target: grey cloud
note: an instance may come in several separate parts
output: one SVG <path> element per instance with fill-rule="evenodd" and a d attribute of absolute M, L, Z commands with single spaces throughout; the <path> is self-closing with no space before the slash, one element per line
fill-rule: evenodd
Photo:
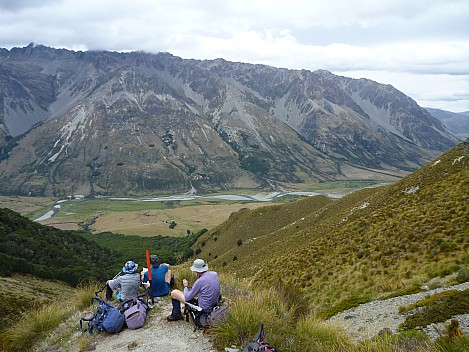
<path fill-rule="evenodd" d="M 0 3 L 0 9 L 2 9 L 8 11 L 15 12 L 24 8 L 29 8 L 33 7 L 34 8 L 47 6 L 52 3 L 56 3 L 62 0 L 39 0 L 41 1 L 35 0 L 1 0 Z"/>

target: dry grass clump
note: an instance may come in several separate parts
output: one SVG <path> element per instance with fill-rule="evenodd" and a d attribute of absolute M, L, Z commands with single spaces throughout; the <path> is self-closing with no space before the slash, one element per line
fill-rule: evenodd
<path fill-rule="evenodd" d="M 98 282 L 88 282 L 80 284 L 75 292 L 74 306 L 79 310 L 83 310 L 91 306 L 92 302 L 91 301 L 91 297 L 95 295 L 96 292 L 102 288 Z M 104 289 L 102 293 L 105 293 Z"/>
<path fill-rule="evenodd" d="M 71 310 L 66 308 L 61 302 L 53 302 L 53 303 L 39 307 L 38 309 L 24 313 L 16 324 L 5 330 L 0 335 L 1 346 L 3 351 L 24 351 L 28 350 L 33 346 L 35 342 L 46 336 L 65 319 L 71 314 Z"/>
<path fill-rule="evenodd" d="M 233 299 L 230 305 L 230 314 L 228 320 L 220 327 L 216 331 L 216 345 L 219 347 L 234 345 L 241 346 L 247 343 L 253 338 L 259 327 L 260 322 L 266 323 L 266 333 L 271 344 L 283 350 L 281 346 L 285 346 L 286 340 L 291 333 L 291 328 L 294 324 L 294 313 L 287 305 L 280 295 L 274 289 L 256 289 L 256 291 L 250 293 L 246 296 L 239 296 Z"/>
<path fill-rule="evenodd" d="M 91 307 L 91 298 L 100 287 L 98 283 L 94 282 L 88 282 L 79 285 L 76 289 L 66 288 L 67 295 L 63 295 L 60 291 L 56 292 L 56 297 L 48 303 L 38 304 L 35 308 L 29 309 L 22 313 L 17 320 L 6 329 L 2 330 L 0 334 L 0 350 L 5 352 L 14 351 L 27 351 L 33 348 L 38 348 L 38 344 L 55 344 L 59 341 L 67 341 L 71 338 L 72 332 L 77 328 L 77 318 L 83 310 Z M 88 339 L 84 338 L 79 344 L 88 344 Z"/>
<path fill-rule="evenodd" d="M 345 352 L 357 350 L 350 338 L 343 330 L 333 325 L 317 319 L 311 316 L 308 316 L 298 322 L 294 334 L 295 343 L 293 347 L 290 351 L 295 352 L 309 351 L 311 352 L 334 351 L 341 351 Z"/>

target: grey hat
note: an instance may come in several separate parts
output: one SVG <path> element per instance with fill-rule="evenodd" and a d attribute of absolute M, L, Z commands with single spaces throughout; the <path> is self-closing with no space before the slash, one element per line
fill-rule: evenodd
<path fill-rule="evenodd" d="M 160 262 L 159 257 L 158 259 L 157 255 L 153 254 L 150 255 L 150 260 L 151 264 L 159 264 Z"/>
<path fill-rule="evenodd" d="M 204 272 L 208 271 L 208 266 L 203 259 L 196 259 L 190 269 L 193 271 L 201 273 Z"/>

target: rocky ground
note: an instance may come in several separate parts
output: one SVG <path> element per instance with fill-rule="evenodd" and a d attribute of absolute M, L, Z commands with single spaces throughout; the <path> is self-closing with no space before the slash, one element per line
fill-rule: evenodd
<path fill-rule="evenodd" d="M 423 299 L 430 295 L 447 290 L 452 289 L 464 290 L 469 288 L 469 282 L 445 288 L 439 288 L 414 294 L 396 297 L 390 299 L 373 301 L 345 311 L 338 314 L 328 320 L 342 327 L 350 334 L 355 341 L 358 341 L 375 336 L 384 329 L 388 329 L 395 333 L 399 325 L 405 320 L 406 316 L 399 314 L 399 306 L 406 306 Z M 444 332 L 448 322 L 428 325 L 424 330 L 433 342 L 439 336 L 439 332 Z M 464 335 L 469 335 L 469 314 L 463 315 L 453 317 L 458 320 L 462 331 Z"/>
<path fill-rule="evenodd" d="M 95 334 L 94 338 L 90 340 L 89 351 L 104 352 L 134 351 L 143 352 L 216 352 L 211 343 L 210 337 L 199 330 L 194 332 L 192 322 L 181 321 L 173 322 L 168 322 L 165 317 L 170 314 L 171 306 L 169 298 L 159 301 L 153 309 L 149 310 L 149 314 L 144 327 L 136 330 L 124 329 L 121 333 L 113 335 L 101 334 Z M 405 319 L 405 315 L 399 314 L 399 307 L 408 305 L 425 298 L 430 295 L 450 289 L 464 290 L 469 288 L 469 282 L 445 288 L 439 288 L 415 294 L 374 301 L 367 303 L 340 313 L 329 319 L 329 321 L 344 328 L 356 342 L 375 336 L 383 329 L 388 329 L 395 333 L 398 327 Z M 449 321 L 444 323 L 433 324 L 423 329 L 433 341 L 439 337 L 439 332 L 444 332 Z M 79 342 L 81 336 L 87 336 L 77 331 L 66 351 L 74 352 L 83 351 L 83 346 Z M 469 314 L 453 317 L 459 320 L 461 329 L 464 335 L 469 335 Z M 49 351 L 62 350 L 49 345 L 48 349 L 43 347 L 36 351 Z"/>
<path fill-rule="evenodd" d="M 109 335 L 105 334 L 96 334 L 96 338 L 92 339 L 88 350 L 99 352 L 118 352 L 122 351 L 149 352 L 213 352 L 217 351 L 212 347 L 209 337 L 199 330 L 195 332 L 193 330 L 194 325 L 190 322 L 184 320 L 173 322 L 168 322 L 165 317 L 171 313 L 171 304 L 169 298 L 158 302 L 154 308 L 149 310 L 147 319 L 143 328 L 134 330 L 126 328 L 118 334 Z M 75 346 L 67 351 L 79 351 L 80 346 L 76 338 Z M 75 337 L 81 336 L 82 332 L 77 332 Z"/>

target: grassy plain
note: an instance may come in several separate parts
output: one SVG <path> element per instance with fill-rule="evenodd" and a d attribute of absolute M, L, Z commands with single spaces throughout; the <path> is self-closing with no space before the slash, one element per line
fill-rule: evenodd
<path fill-rule="evenodd" d="M 110 232 L 128 235 L 153 236 L 159 235 L 176 236 L 185 236 L 188 230 L 196 232 L 203 228 L 209 229 L 225 221 L 231 213 L 243 208 L 253 209 L 270 204 L 266 202 L 250 202 L 228 201 L 221 200 L 213 201 L 198 200 L 194 201 L 149 202 L 133 201 L 86 200 L 75 200 L 62 203 L 61 208 L 57 215 L 41 223 L 63 229 L 71 230 L 86 229 L 93 233 Z M 177 224 L 175 228 L 169 229 L 169 223 L 174 220 Z"/>
<path fill-rule="evenodd" d="M 49 197 L 35 197 L 13 196 L 0 196 L 0 208 L 8 208 L 25 216 L 31 219 L 34 219 L 48 212 L 56 202 L 56 199 Z"/>
<path fill-rule="evenodd" d="M 185 236 L 187 231 L 196 232 L 203 228 L 211 229 L 228 219 L 231 214 L 243 208 L 253 209 L 274 204 L 283 203 L 300 199 L 299 197 L 287 195 L 270 202 L 242 201 L 207 198 L 199 198 L 194 200 L 182 201 L 169 200 L 164 202 L 147 201 L 143 199 L 125 200 L 96 199 L 70 200 L 61 203 L 60 211 L 53 217 L 40 223 L 64 230 L 86 230 L 93 233 L 110 232 L 127 235 L 153 236 L 157 235 L 178 236 Z M 9 208 L 33 220 L 48 212 L 58 200 L 50 197 L 16 197 L 0 196 L 0 207 Z M 284 185 L 285 191 L 299 191 L 320 192 L 338 194 L 346 194 L 358 189 L 378 184 L 383 181 L 352 181 L 329 182 L 324 183 Z M 253 196 L 260 193 L 265 195 L 269 192 L 261 192 L 254 190 L 228 190 L 209 196 L 222 195 L 242 195 Z M 169 229 L 169 224 L 173 219 L 178 225 L 173 229 Z"/>

